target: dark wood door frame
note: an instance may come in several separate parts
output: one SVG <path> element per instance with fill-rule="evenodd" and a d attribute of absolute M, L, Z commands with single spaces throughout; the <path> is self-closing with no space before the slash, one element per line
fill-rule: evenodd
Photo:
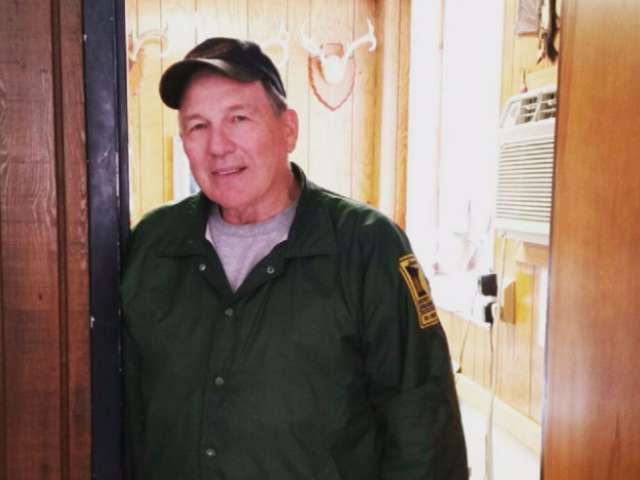
<path fill-rule="evenodd" d="M 89 197 L 90 285 L 92 408 L 92 478 L 99 480 L 114 480 L 122 478 L 120 339 L 120 313 L 118 292 L 122 251 L 129 229 L 129 201 L 127 139 L 125 11 L 124 0 L 94 0 L 83 2 L 83 20 L 85 39 L 84 69 L 86 102 L 86 121 Z"/>

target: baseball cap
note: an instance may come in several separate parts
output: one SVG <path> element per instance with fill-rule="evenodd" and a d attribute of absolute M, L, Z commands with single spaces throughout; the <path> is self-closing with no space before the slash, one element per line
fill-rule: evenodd
<path fill-rule="evenodd" d="M 162 76 L 159 85 L 160 95 L 164 103 L 170 108 L 178 109 L 186 86 L 193 74 L 205 68 L 209 68 L 237 81 L 244 82 L 250 82 L 260 80 L 270 84 L 282 97 L 286 99 L 286 92 L 277 69 L 268 56 L 264 54 L 256 43 L 232 38 L 214 37 L 204 41 L 187 53 L 183 60 L 177 62 L 167 69 Z"/>

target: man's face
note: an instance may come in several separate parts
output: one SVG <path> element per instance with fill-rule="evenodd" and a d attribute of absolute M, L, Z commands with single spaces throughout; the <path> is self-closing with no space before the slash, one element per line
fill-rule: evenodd
<path fill-rule="evenodd" d="M 289 152 L 293 150 L 297 139 L 297 115 L 292 109 L 279 114 L 275 112 L 261 82 L 241 83 L 225 77 L 207 72 L 195 74 L 185 91 L 179 108 L 179 119 L 181 136 L 193 176 L 206 196 L 221 206 L 223 214 L 227 218 L 226 212 L 239 213 L 256 221 L 270 217 L 282 210 L 292 178 L 287 158 Z"/>

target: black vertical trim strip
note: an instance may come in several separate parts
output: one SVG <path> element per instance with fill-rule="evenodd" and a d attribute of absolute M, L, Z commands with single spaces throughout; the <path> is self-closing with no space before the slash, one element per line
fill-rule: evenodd
<path fill-rule="evenodd" d="M 99 480 L 118 480 L 122 478 L 121 434 L 120 316 L 118 290 L 122 253 L 121 248 L 126 239 L 129 224 L 126 101 L 126 73 L 124 25 L 124 0 L 93 0 L 83 2 L 83 23 L 85 38 L 85 78 L 88 168 L 90 267 L 91 353 L 92 401 L 92 478 Z"/>
<path fill-rule="evenodd" d="M 128 64 L 126 22 L 125 14 L 126 10 L 125 4 L 126 0 L 116 0 L 117 4 L 116 13 L 116 59 L 117 63 L 118 101 L 119 131 L 120 144 L 119 159 L 119 187 L 120 207 L 119 211 L 120 221 L 120 252 L 124 254 L 130 227 L 130 204 L 128 138 L 127 69 Z"/>

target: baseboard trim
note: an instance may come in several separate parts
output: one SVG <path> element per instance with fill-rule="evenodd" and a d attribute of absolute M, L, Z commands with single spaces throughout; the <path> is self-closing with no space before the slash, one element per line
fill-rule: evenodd
<path fill-rule="evenodd" d="M 497 397 L 494 398 L 494 424 L 506 431 L 524 445 L 535 453 L 541 455 L 541 427 L 537 422 L 513 408 Z M 468 406 L 488 415 L 491 401 L 491 392 L 479 385 L 462 374 L 457 374 L 455 378 L 459 398 L 462 404 Z"/>

